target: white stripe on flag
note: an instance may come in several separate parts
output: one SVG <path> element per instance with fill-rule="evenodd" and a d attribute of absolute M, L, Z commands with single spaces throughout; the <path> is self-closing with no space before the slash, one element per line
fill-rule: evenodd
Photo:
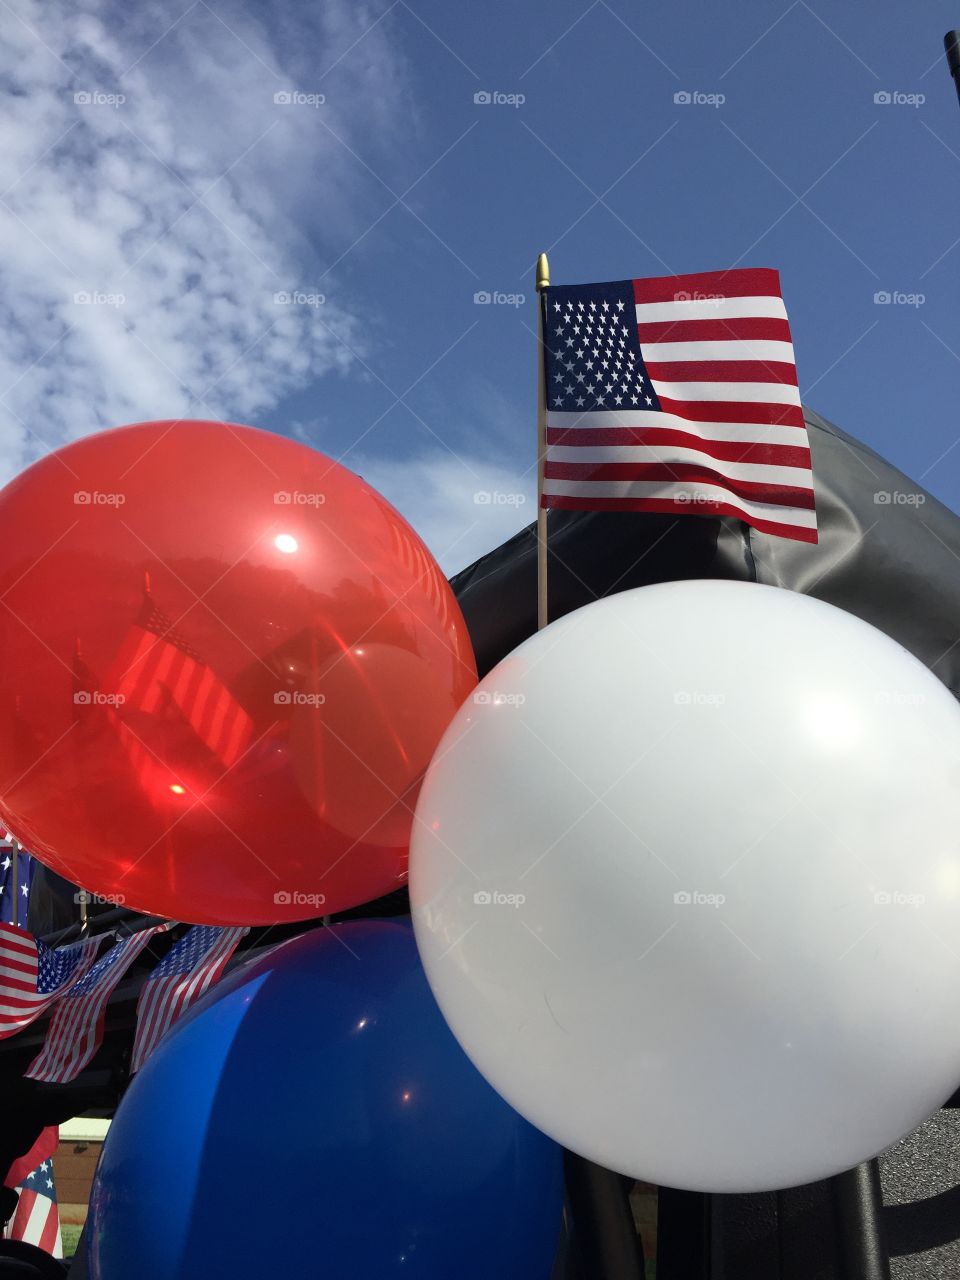
<path fill-rule="evenodd" d="M 636 304 L 637 323 L 665 322 L 689 320 L 743 318 L 788 318 L 783 298 L 775 296 L 746 296 L 742 297 L 712 298 Z"/>
<path fill-rule="evenodd" d="M 792 342 L 761 339 L 738 339 L 733 340 L 677 341 L 663 341 L 641 344 L 643 360 L 648 363 L 679 361 L 708 361 L 713 360 L 752 361 L 769 361 L 796 364 Z M 677 338 L 683 337 L 678 329 Z"/>
<path fill-rule="evenodd" d="M 700 382 L 670 383 L 651 378 L 652 385 L 659 396 L 665 396 L 671 399 L 692 402 L 703 402 L 760 403 L 801 405 L 799 389 L 796 385 L 767 382 L 754 383 L 746 382 Z"/>

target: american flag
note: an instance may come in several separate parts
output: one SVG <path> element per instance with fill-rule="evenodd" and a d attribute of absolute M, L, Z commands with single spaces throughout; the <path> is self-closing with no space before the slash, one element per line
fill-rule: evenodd
<path fill-rule="evenodd" d="M 19 1201 L 5 1233 L 7 1239 L 22 1241 L 35 1246 L 57 1258 L 63 1258 L 63 1251 L 52 1159 L 45 1159 L 17 1185 Z"/>
<path fill-rule="evenodd" d="M 253 721 L 185 636 L 174 630 L 174 624 L 154 602 L 147 582 L 140 611 L 102 685 L 102 692 L 117 697 L 116 719 L 123 729 L 126 713 L 137 712 L 158 715 L 173 707 L 188 724 L 202 743 L 229 769 L 243 754 L 252 738 Z M 137 737 L 127 729 L 125 740 L 132 751 L 137 752 Z M 144 767 L 148 766 L 146 749 L 141 746 Z"/>
<path fill-rule="evenodd" d="M 73 1081 L 88 1064 L 102 1043 L 106 1005 L 127 969 L 156 935 L 171 928 L 171 924 L 162 924 L 141 931 L 115 944 L 58 1002 L 54 1008 L 42 1050 L 24 1074 L 28 1078 L 59 1084 Z"/>
<path fill-rule="evenodd" d="M 14 844 L 8 840 L 0 841 L 0 921 L 11 923 L 18 923 L 22 920 L 26 921 L 29 896 L 35 864 L 34 858 L 22 851 L 18 852 Z"/>
<path fill-rule="evenodd" d="M 175 1021 L 220 978 L 229 959 L 241 939 L 249 930 L 241 927 L 194 926 L 181 938 L 144 982 L 137 1004 L 137 1021 L 130 1071 L 137 1072 Z"/>
<path fill-rule="evenodd" d="M 0 923 L 0 1040 L 14 1035 L 32 1022 L 84 975 L 94 963 L 100 939 L 94 938 L 62 948 L 52 949 L 23 929 L 11 924 Z"/>
<path fill-rule="evenodd" d="M 813 479 L 788 321 L 775 269 L 736 269 L 728 271 L 552 288 L 542 292 L 546 403 L 546 449 L 542 505 L 549 508 L 640 511 L 735 516 L 762 532 L 807 542 L 817 542 Z"/>

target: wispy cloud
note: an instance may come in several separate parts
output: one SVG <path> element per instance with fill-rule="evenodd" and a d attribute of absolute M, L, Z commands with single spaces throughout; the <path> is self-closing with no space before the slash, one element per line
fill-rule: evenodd
<path fill-rule="evenodd" d="M 138 419 L 182 415 L 254 419 L 290 393 L 329 372 L 348 372 L 354 359 L 338 335 L 359 355 L 366 349 L 351 305 L 338 300 L 332 277 L 320 302 L 323 234 L 338 242 L 352 233 L 362 195 L 344 149 L 320 124 L 319 111 L 341 137 L 373 134 L 387 151 L 394 142 L 382 103 L 403 90 L 404 67 L 377 22 L 378 12 L 336 1 L 300 26 L 289 14 L 266 34 L 255 13 L 184 3 L 181 17 L 167 5 L 125 10 L 93 2 L 69 11 L 29 0 L 7 0 L 0 64 L 0 330 L 0 481 L 48 448 L 93 430 Z M 324 67 L 337 63 L 326 84 L 303 82 L 306 44 L 319 81 Z M 391 92 L 371 94 L 372 79 Z M 327 90 L 322 108 L 309 101 Z"/>

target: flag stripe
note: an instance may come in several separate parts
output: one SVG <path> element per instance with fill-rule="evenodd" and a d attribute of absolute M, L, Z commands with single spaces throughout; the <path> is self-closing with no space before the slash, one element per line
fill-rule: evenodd
<path fill-rule="evenodd" d="M 801 406 L 799 391 L 795 385 L 753 381 L 749 382 L 734 381 L 726 382 L 666 382 L 657 378 L 651 372 L 651 382 L 658 395 L 693 406 L 696 417 L 708 416 L 699 405 L 723 402 L 739 415 L 746 404 L 783 405 Z"/>
<path fill-rule="evenodd" d="M 722 478 L 808 490 L 812 483 L 812 472 L 801 467 L 772 465 L 750 461 L 727 461 L 691 448 L 665 448 L 643 444 L 602 446 L 586 449 L 577 446 L 552 448 L 546 464 L 546 477 L 574 479 L 589 468 L 591 475 L 599 478 L 603 475 L 615 477 L 611 467 L 617 468 L 626 479 L 634 472 L 638 478 L 644 478 L 644 471 L 654 471 L 668 475 L 672 470 L 692 466 L 695 470 L 707 473 L 714 480 Z"/>
<path fill-rule="evenodd" d="M 727 299 L 740 298 L 757 299 L 774 298 L 782 302 L 778 271 L 768 268 L 736 268 L 728 270 L 632 280 L 634 298 L 637 304 L 674 301 L 686 295 L 694 299 L 703 295 Z M 755 310 L 749 314 L 759 314 Z"/>
<path fill-rule="evenodd" d="M 608 480 L 601 481 L 556 479 L 545 481 L 545 498 L 560 498 L 614 499 L 635 498 L 668 499 L 678 506 L 699 506 L 705 503 L 723 504 L 729 502 L 731 496 L 727 487 L 716 485 L 698 485 L 675 482 L 643 482 Z M 811 529 L 815 527 L 814 511 L 773 504 L 767 505 L 742 499 L 728 505 L 742 518 L 748 515 L 765 519 L 775 518 L 779 524 Z"/>
<path fill-rule="evenodd" d="M 593 450 L 595 446 L 649 445 L 659 447 L 676 446 L 681 449 L 693 449 L 706 456 L 727 461 L 762 463 L 810 469 L 810 453 L 808 448 L 777 444 L 769 444 L 755 440 L 718 440 L 699 438 L 693 433 L 669 429 L 600 427 L 586 430 L 575 428 L 547 428 L 547 444 L 554 446 L 577 446 L 584 449 L 583 460 L 588 458 L 587 450 Z M 556 459 L 558 452 L 557 448 L 550 448 L 550 457 Z"/>
<path fill-rule="evenodd" d="M 792 342 L 755 339 L 696 341 L 690 340 L 686 335 L 678 333 L 670 341 L 643 343 L 643 352 L 648 371 L 652 371 L 657 362 L 704 361 L 721 361 L 740 362 L 744 361 L 779 362 L 791 371 L 792 377 L 780 376 L 777 381 L 796 381 Z"/>
<path fill-rule="evenodd" d="M 741 339 L 784 342 L 792 345 L 789 324 L 785 318 L 753 316 L 693 319 L 682 316 L 662 321 L 641 322 L 638 326 L 639 338 L 645 353 L 649 351 L 651 344 L 678 341 L 688 342 L 721 341 Z"/>
<path fill-rule="evenodd" d="M 648 362 L 647 369 L 655 388 L 658 381 L 676 383 L 709 381 L 708 385 L 720 384 L 715 388 L 720 394 L 714 398 L 737 399 L 734 388 L 758 383 L 764 394 L 745 398 L 777 400 L 778 396 L 769 394 L 776 384 L 797 387 L 796 367 L 790 364 L 749 360 L 721 360 L 713 361 L 681 360 L 662 360 Z M 686 394 L 681 398 L 696 399 L 694 395 Z M 794 393 L 797 404 L 800 398 Z"/>

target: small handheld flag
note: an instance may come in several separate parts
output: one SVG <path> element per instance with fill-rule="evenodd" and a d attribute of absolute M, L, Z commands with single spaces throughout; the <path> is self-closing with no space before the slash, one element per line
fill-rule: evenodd
<path fill-rule="evenodd" d="M 130 1070 L 131 1074 L 139 1070 L 147 1058 L 176 1020 L 219 979 L 239 941 L 250 930 L 240 927 L 193 926 L 173 947 L 143 984 L 137 1004 L 137 1022 Z"/>
<path fill-rule="evenodd" d="M 34 937 L 26 930 L 7 923 L 0 923 L 0 1039 L 14 1035 L 32 1022 L 84 975 L 94 963 L 100 940 L 96 938 L 54 950 Z"/>
<path fill-rule="evenodd" d="M 66 1083 L 74 1080 L 93 1058 L 103 1040 L 105 1010 L 108 1000 L 130 966 L 156 934 L 167 931 L 172 925 L 162 924 L 141 931 L 115 944 L 55 1005 L 42 1050 L 24 1073 L 26 1077 L 49 1083 Z"/>
<path fill-rule="evenodd" d="M 727 271 L 551 288 L 541 294 L 547 425 L 541 507 L 613 511 L 618 510 L 733 516 L 766 533 L 807 542 L 817 542 L 813 479 L 789 326 L 776 270 L 735 269 Z"/>
<path fill-rule="evenodd" d="M 61 1231 L 52 1160 L 48 1158 L 43 1161 L 18 1184 L 19 1201 L 5 1232 L 6 1238 L 34 1245 L 56 1258 L 63 1258 Z"/>

